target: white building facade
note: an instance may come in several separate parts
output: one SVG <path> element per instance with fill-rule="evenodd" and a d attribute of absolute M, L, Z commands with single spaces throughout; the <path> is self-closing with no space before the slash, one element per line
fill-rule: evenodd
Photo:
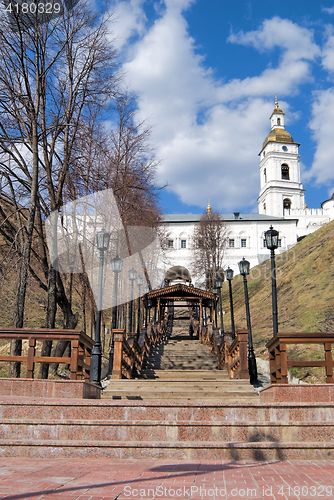
<path fill-rule="evenodd" d="M 271 124 L 271 129 L 266 138 L 259 154 L 260 160 L 259 165 L 260 191 L 258 199 L 258 214 L 221 214 L 226 226 L 226 248 L 224 257 L 225 265 L 229 266 L 238 272 L 238 262 L 244 257 L 250 261 L 252 267 L 269 258 L 269 253 L 265 246 L 264 233 L 272 224 L 280 234 L 278 252 L 284 252 L 293 246 L 302 237 L 314 231 L 334 218 L 334 196 L 322 203 L 321 208 L 310 209 L 306 207 L 301 175 L 299 151 L 299 145 L 285 128 L 284 113 L 276 100 L 273 112 L 270 118 Z M 167 271 L 170 267 L 181 266 L 189 270 L 190 275 L 194 274 L 192 266 L 193 257 L 192 242 L 195 226 L 200 220 L 202 214 L 165 214 L 162 219 L 162 224 L 168 237 L 168 247 L 164 266 Z M 194 276 L 194 284 L 200 286 L 202 281 Z"/>

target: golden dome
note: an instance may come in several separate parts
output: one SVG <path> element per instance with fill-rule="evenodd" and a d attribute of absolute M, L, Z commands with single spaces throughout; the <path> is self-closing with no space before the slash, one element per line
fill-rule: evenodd
<path fill-rule="evenodd" d="M 210 201 L 209 202 L 207 208 L 207 213 L 209 216 L 212 212 L 212 209 Z"/>
<path fill-rule="evenodd" d="M 290 133 L 287 130 L 279 128 L 273 128 L 268 134 L 263 144 L 263 147 L 265 147 L 267 143 L 272 142 L 286 143 L 295 144 L 295 142 L 292 137 Z"/>

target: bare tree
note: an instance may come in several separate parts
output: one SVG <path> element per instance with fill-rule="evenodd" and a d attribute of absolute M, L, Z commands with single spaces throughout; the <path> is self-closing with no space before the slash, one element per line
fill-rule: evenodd
<path fill-rule="evenodd" d="M 195 226 L 192 242 L 193 252 L 193 274 L 204 279 L 207 289 L 212 290 L 214 287 L 215 277 L 223 267 L 224 250 L 226 246 L 226 227 L 222 218 L 218 212 L 213 212 L 210 208 L 202 216 L 200 220 Z"/>
<path fill-rule="evenodd" d="M 77 137 L 76 150 L 78 154 L 68 178 L 67 189 L 67 198 L 73 200 L 100 190 L 112 188 L 118 207 L 124 230 L 125 241 L 123 246 L 120 242 L 114 242 L 113 255 L 120 252 L 124 245 L 130 254 L 138 252 L 148 244 L 147 238 L 149 231 L 136 231 L 136 248 L 132 248 L 132 242 L 129 233 L 133 227 L 146 227 L 158 229 L 160 217 L 156 201 L 156 189 L 154 185 L 156 164 L 154 153 L 148 145 L 149 131 L 143 124 L 135 125 L 133 102 L 128 97 L 123 95 L 116 100 L 113 112 L 114 121 L 112 130 L 107 130 L 100 125 L 93 115 Z M 93 314 L 93 301 L 83 297 L 83 301 L 88 307 L 88 317 Z M 87 287 L 87 279 L 83 276 L 83 286 Z M 148 282 L 148 272 L 146 278 Z"/>
<path fill-rule="evenodd" d="M 43 221 L 52 211 L 59 210 L 64 201 L 64 188 L 74 159 L 76 139 L 83 124 L 91 113 L 96 112 L 116 93 L 115 68 L 115 57 L 109 42 L 106 20 L 95 19 L 81 1 L 76 7 L 55 19 L 47 20 L 43 23 L 36 17 L 33 23 L 27 24 L 22 16 L 13 14 L 11 20 L 2 17 L 0 32 L 0 147 L 1 174 L 5 182 L 3 188 L 12 201 L 19 215 L 14 224 L 3 224 L 9 218 L 5 209 L 1 213 L 1 233 L 11 245 L 15 245 L 20 258 L 20 265 L 14 321 L 15 326 L 22 327 L 24 323 L 24 309 L 29 271 L 47 293 L 46 326 L 51 328 L 55 326 L 57 304 L 61 309 L 64 317 L 64 327 L 75 327 L 78 317 L 72 310 L 72 305 L 65 288 L 63 278 L 53 267 L 48 255 L 43 225 Z M 19 354 L 22 348 L 19 341 L 13 347 L 13 354 Z M 39 264 L 39 270 L 32 268 L 32 253 Z M 50 352 L 51 346 L 46 344 L 45 353 Z M 15 374 L 19 371 L 16 365 Z"/>

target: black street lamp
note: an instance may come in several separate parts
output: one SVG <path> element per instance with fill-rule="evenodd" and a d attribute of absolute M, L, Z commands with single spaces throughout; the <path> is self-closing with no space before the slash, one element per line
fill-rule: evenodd
<path fill-rule="evenodd" d="M 118 298 L 118 286 L 119 274 L 121 273 L 123 265 L 122 259 L 117 255 L 117 256 L 112 259 L 111 260 L 111 266 L 112 270 L 115 275 L 114 288 L 114 305 L 112 313 L 112 328 L 115 329 L 118 327 L 118 306 L 117 302 Z"/>
<path fill-rule="evenodd" d="M 239 263 L 239 269 L 240 273 L 243 277 L 244 291 L 244 298 L 245 302 L 246 314 L 248 333 L 248 368 L 250 379 L 250 384 L 258 386 L 259 384 L 257 372 L 257 366 L 256 359 L 254 351 L 252 333 L 252 329 L 250 311 L 248 291 L 247 276 L 250 270 L 250 264 L 244 257 Z"/>
<path fill-rule="evenodd" d="M 141 318 L 141 289 L 143 285 L 144 281 L 142 277 L 140 276 L 137 277 L 138 295 L 138 303 L 137 322 L 137 338 L 139 339 L 140 334 Z"/>
<path fill-rule="evenodd" d="M 150 315 L 150 311 L 152 307 L 153 304 L 151 299 L 146 299 L 146 304 L 145 321 L 145 326 L 147 329 L 148 324 L 151 320 Z"/>
<path fill-rule="evenodd" d="M 213 288 L 214 300 L 214 308 L 215 324 L 215 328 L 218 328 L 218 324 L 217 309 L 218 294 L 218 290 L 215 286 L 215 288 Z"/>
<path fill-rule="evenodd" d="M 91 356 L 90 379 L 94 383 L 100 384 L 101 380 L 102 355 L 101 332 L 102 309 L 103 301 L 103 285 L 104 263 L 104 254 L 108 249 L 110 238 L 110 234 L 103 229 L 96 233 L 96 245 L 99 252 L 99 263 L 98 286 L 98 295 L 96 307 L 96 315 L 95 332 L 94 345 L 92 349 Z"/>
<path fill-rule="evenodd" d="M 222 304 L 222 288 L 224 279 L 223 275 L 220 273 L 216 275 L 215 282 L 215 287 L 217 288 L 218 292 L 219 301 L 220 313 L 220 322 L 221 334 L 223 338 L 225 334 L 224 329 L 223 311 Z"/>
<path fill-rule="evenodd" d="M 112 374 L 113 365 L 114 349 L 114 337 L 113 330 L 118 328 L 118 303 L 117 305 L 118 297 L 118 285 L 119 275 L 122 270 L 123 264 L 122 259 L 117 255 L 111 259 L 111 267 L 112 271 L 115 275 L 114 287 L 113 298 L 114 304 L 112 311 L 112 320 L 111 325 L 112 329 L 111 334 L 111 338 L 109 354 L 109 361 L 108 378 L 110 378 Z"/>
<path fill-rule="evenodd" d="M 131 295 L 130 299 L 129 308 L 128 325 L 129 333 L 132 333 L 133 327 L 133 303 L 134 287 L 134 283 L 137 278 L 137 274 L 136 270 L 132 269 L 130 269 L 128 274 L 131 286 Z"/>
<path fill-rule="evenodd" d="M 267 248 L 270 250 L 271 262 L 271 271 L 272 293 L 272 308 L 273 330 L 274 336 L 277 336 L 278 332 L 278 315 L 277 294 L 276 271 L 275 251 L 278 247 L 279 232 L 273 229 L 273 226 L 270 226 L 270 229 L 265 232 L 265 239 Z"/>
<path fill-rule="evenodd" d="M 234 276 L 234 272 L 229 266 L 225 272 L 225 275 L 228 282 L 229 290 L 230 311 L 231 319 L 231 328 L 232 338 L 235 339 L 236 335 L 235 329 L 234 310 L 233 300 L 232 285 L 232 281 Z"/>

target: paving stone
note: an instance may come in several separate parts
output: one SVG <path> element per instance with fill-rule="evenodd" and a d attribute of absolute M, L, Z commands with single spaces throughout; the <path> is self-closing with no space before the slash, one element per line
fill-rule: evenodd
<path fill-rule="evenodd" d="M 287 499 L 334 498 L 334 461 L 280 461 L 257 463 L 251 462 L 240 464 L 220 461 L 178 461 L 130 460 L 122 461 L 106 459 L 88 459 L 84 461 L 77 459 L 53 459 L 43 460 L 33 459 L 29 470 L 25 470 L 26 458 L 12 458 L 0 459 L 0 497 L 13 500 L 26 499 L 78 499 L 82 500 L 105 499 L 145 498 L 138 496 L 140 491 L 147 494 L 146 498 L 173 498 L 172 493 L 179 489 L 183 496 L 173 497 L 185 499 L 213 498 L 268 499 Z M 65 479 L 67 484 L 56 484 L 55 479 Z M 24 478 L 24 484 L 18 480 Z M 42 475 L 43 483 L 39 480 Z"/>

